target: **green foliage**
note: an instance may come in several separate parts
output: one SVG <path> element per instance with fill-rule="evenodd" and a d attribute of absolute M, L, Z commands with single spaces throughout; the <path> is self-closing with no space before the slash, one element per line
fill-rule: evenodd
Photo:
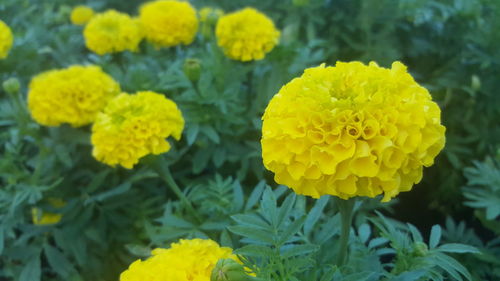
<path fill-rule="evenodd" d="M 356 216 L 350 233 L 349 258 L 345 266 L 333 266 L 337 256 L 341 218 L 333 199 L 326 196 L 316 200 L 294 195 L 284 187 L 271 188 L 273 181 L 262 165 L 260 152 L 261 116 L 270 98 L 287 82 L 307 68 L 322 63 L 333 64 L 338 60 L 376 61 L 385 67 L 395 60 L 403 61 L 417 81 L 428 88 L 442 109 L 443 121 L 447 128 L 447 146 L 433 167 L 425 170 L 421 187 L 425 197 L 413 198 L 449 214 L 462 206 L 460 187 L 464 185 L 465 204 L 475 209 L 476 218 L 498 235 L 500 165 L 496 159 L 472 162 L 494 153 L 500 137 L 500 99 L 498 95 L 500 60 L 500 2 L 496 0 L 354 0 L 266 1 L 248 0 L 190 1 L 198 8 L 209 4 L 230 11 L 246 6 L 254 6 L 273 18 L 282 32 L 281 43 L 262 61 L 242 63 L 226 59 L 213 38 L 199 36 L 192 45 L 163 49 L 142 42 L 139 52 L 100 56 L 91 53 L 85 48 L 81 27 L 69 24 L 70 7 L 83 2 L 71 0 L 1 0 L 0 18 L 12 28 L 16 40 L 8 58 L 0 61 L 0 190 L 0 280 L 114 280 L 134 259 L 147 257 L 153 247 L 164 247 L 180 238 L 208 237 L 237 250 L 248 267 L 266 280 L 500 280 L 500 240 L 485 241 L 464 224 L 448 220 L 444 229 L 434 225 L 426 241 L 414 226 L 371 214 L 376 210 L 402 207 L 393 201 L 390 206 L 373 200 L 359 200 L 355 207 Z M 144 159 L 134 170 L 106 167 L 91 157 L 90 128 L 42 127 L 32 120 L 26 106 L 26 96 L 31 78 L 42 71 L 78 64 L 98 64 L 119 82 L 124 91 L 152 90 L 163 93 L 178 104 L 187 123 L 180 142 L 172 143 L 172 150 L 159 159 Z M 100 12 L 110 8 L 135 14 L 142 1 L 91 0 L 85 2 Z M 33 222 L 32 208 L 61 215 L 61 222 L 38 226 Z M 166 168 L 195 212 L 172 189 L 172 183 L 164 172 Z M 187 61 L 196 62 L 195 75 L 185 70 Z M 53 198 L 66 202 L 62 208 L 50 205 Z M 441 236 L 448 244 L 440 244 Z"/>
<path fill-rule="evenodd" d="M 483 162 L 474 162 L 474 166 L 465 169 L 464 172 L 468 180 L 467 187 L 464 188 L 464 196 L 468 199 L 464 204 L 476 209 L 476 215 L 486 227 L 490 228 L 491 230 L 500 235 L 500 223 L 496 219 L 500 214 L 500 162 L 498 158 L 496 159 L 488 158 Z"/>

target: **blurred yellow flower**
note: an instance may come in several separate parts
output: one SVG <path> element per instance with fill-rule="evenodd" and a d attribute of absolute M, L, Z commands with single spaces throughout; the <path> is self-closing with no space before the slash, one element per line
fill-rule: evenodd
<path fill-rule="evenodd" d="M 123 93 L 111 100 L 102 113 L 99 114 L 92 128 L 92 135 L 91 140 L 94 147 L 93 155 L 97 160 L 109 165 L 114 166 L 118 164 L 130 170 L 143 156 L 150 154 L 160 154 L 166 152 L 170 149 L 170 144 L 166 141 L 167 137 L 172 136 L 179 141 L 184 125 L 184 120 L 176 104 L 161 94 L 145 91 L 131 95 Z"/>
<path fill-rule="evenodd" d="M 400 62 L 394 62 L 391 69 L 382 68 L 372 61 L 368 66 L 358 62 L 343 63 L 338 61 L 335 67 L 322 66 L 306 69 L 301 77 L 294 79 L 283 87 L 271 100 L 263 116 L 262 154 L 265 167 L 274 172 L 276 182 L 289 186 L 297 193 L 311 196 L 315 198 L 325 194 L 334 195 L 344 199 L 357 196 L 374 197 L 383 193 L 383 201 L 388 201 L 402 191 L 409 191 L 413 185 L 421 180 L 423 167 L 432 165 L 435 157 L 445 145 L 445 127 L 441 125 L 440 110 L 426 89 L 418 85 Z"/>
<path fill-rule="evenodd" d="M 237 257 L 233 254 L 231 248 L 224 247 L 220 247 L 215 241 L 202 239 L 198 239 L 186 240 L 182 239 L 177 243 L 172 243 L 170 249 L 165 249 L 159 248 L 152 251 L 152 256 L 146 260 L 138 260 L 132 263 L 129 268 L 120 275 L 120 281 L 141 281 L 145 280 L 166 281 L 210 281 L 211 272 L 219 259 L 225 259 L 229 258 L 239 261 Z"/>
<path fill-rule="evenodd" d="M 144 4 L 140 9 L 140 19 L 145 35 L 146 39 L 158 47 L 169 47 L 182 44 L 187 45 L 193 42 L 198 28 L 198 20 L 195 9 L 187 2 L 167 0 L 159 0 Z"/>
<path fill-rule="evenodd" d="M 94 15 L 94 10 L 91 8 L 87 6 L 83 5 L 79 5 L 79 6 L 74 7 L 71 12 L 70 19 L 73 25 L 85 25 Z"/>
<path fill-rule="evenodd" d="M 280 32 L 276 29 L 272 20 L 262 13 L 252 8 L 246 8 L 239 11 L 227 14 L 223 16 L 218 20 L 216 28 L 216 35 L 218 44 L 229 58 L 242 61 L 260 60 L 264 58 L 266 54 L 272 50 L 279 41 Z"/>
<path fill-rule="evenodd" d="M 48 126 L 58 126 L 63 123 L 67 123 L 75 127 L 86 125 L 94 121 L 98 112 L 103 109 L 109 100 L 120 92 L 120 88 L 119 84 L 97 66 L 84 66 L 76 65 L 65 69 L 48 71 L 37 75 L 30 81 L 28 96 L 28 106 L 32 116 L 38 123 Z"/>
<path fill-rule="evenodd" d="M 13 35 L 11 30 L 7 24 L 5 24 L 1 19 L 0 22 L 0 59 L 2 59 L 6 58 L 12 46 L 13 42 Z"/>
<path fill-rule="evenodd" d="M 133 51 L 137 51 L 139 44 L 143 38 L 143 34 L 138 19 L 133 19 L 128 15 L 114 10 L 110 10 L 96 15 L 87 23 L 83 32 L 87 48 L 99 55 L 103 55 L 109 53 L 121 52 L 126 50 Z"/>
<path fill-rule="evenodd" d="M 38 225 L 46 225 L 55 224 L 59 222 L 61 220 L 62 216 L 61 214 L 57 213 L 46 212 L 39 208 L 35 208 L 37 207 L 31 209 L 32 214 L 32 218 L 33 224 Z M 51 206 L 55 208 L 60 208 L 64 207 L 66 203 L 62 200 L 57 198 L 49 198 L 48 201 Z"/>

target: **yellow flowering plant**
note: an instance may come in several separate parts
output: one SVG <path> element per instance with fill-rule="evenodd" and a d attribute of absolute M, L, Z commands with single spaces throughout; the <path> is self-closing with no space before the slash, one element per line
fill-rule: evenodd
<path fill-rule="evenodd" d="M 338 63 L 333 67 L 322 66 L 306 69 L 301 77 L 294 79 L 283 87 L 271 100 L 263 115 L 262 140 L 262 155 L 265 167 L 275 173 L 275 181 L 290 187 L 297 193 L 317 198 L 326 194 L 345 199 L 361 196 L 374 197 L 383 193 L 382 201 L 388 201 L 400 192 L 409 190 L 422 179 L 422 168 L 434 164 L 434 159 L 445 145 L 445 127 L 441 124 L 440 109 L 432 99 L 428 91 L 415 82 L 402 63 L 395 61 L 390 69 L 382 68 L 372 61 L 368 66 L 358 62 Z M 353 214 L 354 200 L 337 200 L 342 220 L 342 227 L 336 264 L 343 265 L 346 259 L 350 226 Z"/>
<path fill-rule="evenodd" d="M 90 21 L 90 20 L 94 15 L 94 10 L 90 7 L 84 5 L 80 5 L 75 7 L 74 7 L 71 12 L 70 17 L 71 23 L 75 25 L 84 25 Z"/>
<path fill-rule="evenodd" d="M 7 56 L 12 46 L 14 40 L 12 32 L 10 28 L 6 23 L 1 20 L 0 21 L 0 59 L 5 59 Z"/>
<path fill-rule="evenodd" d="M 280 33 L 275 26 L 272 20 L 264 14 L 253 8 L 248 7 L 232 13 L 229 13 L 219 18 L 216 27 L 217 44 L 221 47 L 225 55 L 234 60 L 244 61 L 260 60 L 278 44 Z"/>
<path fill-rule="evenodd" d="M 34 120 L 39 123 L 46 126 L 58 126 L 64 123 L 77 127 L 87 125 L 94 121 L 99 111 L 105 107 L 109 100 L 120 92 L 120 85 L 111 77 L 102 71 L 100 67 L 91 65 L 87 66 L 75 65 L 64 69 L 53 70 L 41 73 L 33 77 L 29 85 L 28 98 L 28 107 Z"/>
<path fill-rule="evenodd" d="M 198 18 L 195 9 L 187 2 L 171 0 L 159 0 L 146 3 L 141 6 L 139 16 L 140 20 L 146 39 L 157 47 L 170 47 L 182 44 L 187 45 L 192 43 L 198 29 Z"/>
<path fill-rule="evenodd" d="M 139 44 L 143 38 L 143 33 L 140 25 L 138 19 L 132 18 L 128 15 L 114 10 L 110 10 L 103 13 L 99 13 L 92 17 L 85 27 L 83 34 L 85 39 L 85 43 L 88 49 L 100 55 L 125 51 L 137 51 Z"/>

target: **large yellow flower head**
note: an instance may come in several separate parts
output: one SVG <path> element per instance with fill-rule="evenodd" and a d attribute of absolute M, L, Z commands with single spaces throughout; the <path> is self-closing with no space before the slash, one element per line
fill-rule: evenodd
<path fill-rule="evenodd" d="M 137 51 L 139 44 L 143 38 L 143 34 L 138 20 L 132 18 L 128 15 L 114 10 L 110 10 L 103 13 L 95 15 L 87 24 L 83 32 L 87 48 L 99 55 L 103 55 L 109 53 L 121 52 L 126 50 L 133 51 Z"/>
<path fill-rule="evenodd" d="M 357 62 L 343 63 L 338 61 L 335 67 L 322 66 L 306 69 L 301 77 L 294 79 L 283 87 L 271 100 L 263 117 L 262 155 L 265 167 L 274 172 L 276 182 L 289 186 L 297 193 L 311 196 L 315 198 L 325 194 L 334 195 L 344 199 L 356 196 L 374 197 L 383 193 L 383 201 L 387 201 L 402 191 L 409 191 L 414 183 L 421 181 L 423 166 L 429 166 L 433 164 L 434 159 L 444 146 L 445 140 L 445 127 L 441 125 L 440 110 L 426 89 L 417 84 L 401 62 L 394 62 L 391 69 L 382 68 L 373 62 L 368 65 Z"/>
<path fill-rule="evenodd" d="M 196 11 L 188 2 L 184 2 L 169 0 L 159 0 L 144 4 L 140 9 L 140 20 L 147 40 L 151 42 L 158 47 L 169 47 L 182 44 L 187 45 L 193 42 L 198 28 L 198 20 Z"/>
<path fill-rule="evenodd" d="M 87 6 L 83 5 L 79 5 L 79 6 L 74 7 L 71 12 L 70 19 L 73 25 L 85 25 L 94 15 L 94 10 L 91 8 Z"/>
<path fill-rule="evenodd" d="M 145 280 L 166 281 L 210 281 L 210 276 L 213 269 L 219 259 L 232 259 L 239 261 L 230 248 L 225 247 L 221 247 L 215 242 L 211 240 L 198 239 L 186 240 L 181 239 L 178 243 L 172 243 L 170 249 L 165 249 L 159 248 L 152 251 L 152 256 L 146 260 L 138 260 L 132 263 L 128 269 L 121 274 L 120 281 L 141 281 Z"/>
<path fill-rule="evenodd" d="M 1 19 L 0 22 L 0 59 L 2 59 L 6 58 L 12 46 L 13 42 L 13 35 L 11 30 L 7 24 L 5 24 Z"/>
<path fill-rule="evenodd" d="M 92 129 L 92 135 L 91 140 L 94 147 L 93 155 L 97 160 L 109 165 L 114 166 L 118 164 L 130 170 L 138 162 L 140 158 L 149 154 L 160 154 L 166 152 L 170 149 L 170 144 L 166 141 L 167 137 L 172 136 L 179 141 L 184 125 L 184 120 L 176 104 L 161 94 L 145 91 L 131 95 L 123 93 L 114 98 L 97 117 Z"/>
<path fill-rule="evenodd" d="M 119 84 L 97 66 L 84 66 L 76 65 L 65 69 L 48 71 L 35 76 L 30 82 L 28 96 L 28 106 L 32 116 L 38 123 L 48 126 L 58 126 L 65 122 L 75 127 L 86 125 L 94 121 L 98 112 L 103 109 L 110 99 L 120 92 L 120 88 Z"/>
<path fill-rule="evenodd" d="M 264 58 L 266 54 L 272 50 L 279 41 L 280 32 L 276 29 L 272 20 L 262 13 L 252 8 L 246 8 L 239 11 L 227 14 L 223 16 L 218 20 L 216 28 L 216 35 L 218 44 L 229 58 L 242 61 L 260 60 Z"/>

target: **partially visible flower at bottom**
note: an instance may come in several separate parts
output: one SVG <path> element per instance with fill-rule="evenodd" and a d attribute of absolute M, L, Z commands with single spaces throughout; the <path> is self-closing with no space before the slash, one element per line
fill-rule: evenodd
<path fill-rule="evenodd" d="M 182 239 L 177 243 L 172 243 L 169 249 L 158 248 L 152 251 L 152 256 L 146 260 L 138 260 L 132 263 L 127 270 L 120 275 L 120 281 L 141 281 L 145 280 L 166 281 L 209 281 L 212 271 L 219 259 L 232 259 L 239 262 L 237 257 L 232 253 L 232 249 L 227 247 L 220 247 L 215 241 L 207 239 L 198 239 L 186 240 Z"/>
<path fill-rule="evenodd" d="M 32 216 L 32 220 L 33 224 L 38 225 L 49 225 L 58 223 L 62 218 L 62 214 L 43 211 L 41 208 L 35 207 L 31 209 Z M 63 199 L 55 198 L 51 198 L 47 200 L 49 201 L 48 202 L 52 207 L 57 208 L 62 208 L 67 203 L 62 200 Z"/>
<path fill-rule="evenodd" d="M 99 161 L 112 166 L 119 164 L 124 167 L 130 169 L 143 157 L 149 154 L 157 155 L 170 150 L 170 145 L 165 139 L 172 135 L 176 140 L 180 139 L 184 126 L 184 120 L 181 113 L 174 102 L 168 99 L 164 95 L 149 91 L 145 91 L 131 95 L 123 93 L 114 98 L 97 117 L 92 129 L 93 156 Z"/>

